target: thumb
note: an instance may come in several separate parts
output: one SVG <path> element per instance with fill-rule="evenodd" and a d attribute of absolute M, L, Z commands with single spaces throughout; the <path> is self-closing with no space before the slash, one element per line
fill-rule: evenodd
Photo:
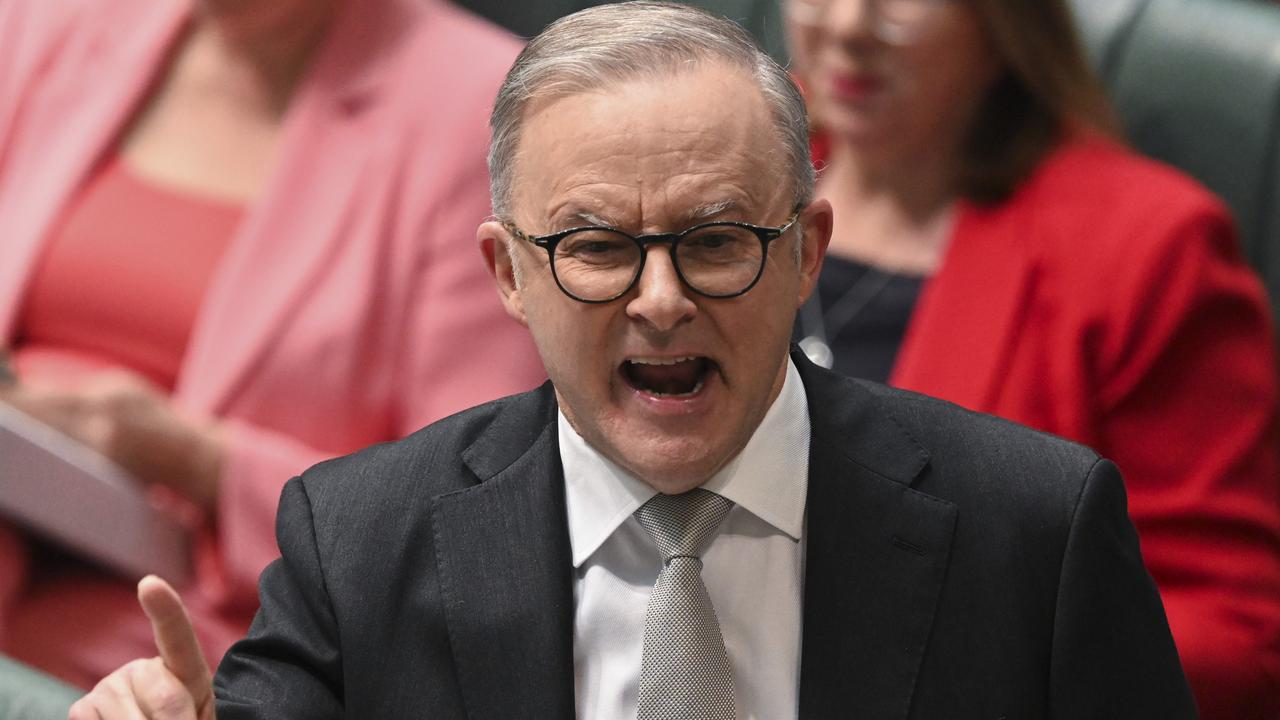
<path fill-rule="evenodd" d="M 165 581 L 152 574 L 140 580 L 138 587 L 139 602 L 151 623 L 156 644 L 162 660 L 171 673 L 181 681 L 191 695 L 197 709 L 204 709 L 212 700 L 211 676 L 195 633 L 184 606 L 175 590 Z"/>

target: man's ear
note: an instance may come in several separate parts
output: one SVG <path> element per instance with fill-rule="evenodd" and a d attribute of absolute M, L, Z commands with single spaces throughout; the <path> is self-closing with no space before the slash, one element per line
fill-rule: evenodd
<path fill-rule="evenodd" d="M 833 212 L 830 202 L 825 199 L 818 199 L 809 204 L 801 213 L 798 219 L 803 228 L 803 241 L 800 263 L 801 282 L 799 295 L 797 299 L 797 308 L 804 304 L 815 290 L 833 230 Z"/>
<path fill-rule="evenodd" d="M 507 244 L 512 238 L 500 222 L 488 221 L 481 224 L 477 231 L 477 240 L 489 271 L 495 280 L 501 300 L 509 316 L 527 327 L 527 321 L 523 306 L 523 298 L 515 278 L 515 271 Z"/>

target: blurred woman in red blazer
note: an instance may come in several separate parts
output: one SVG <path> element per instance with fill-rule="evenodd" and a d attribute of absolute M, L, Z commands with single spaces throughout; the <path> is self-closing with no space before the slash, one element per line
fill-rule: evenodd
<path fill-rule="evenodd" d="M 788 0 L 789 30 L 796 72 L 807 89 L 822 168 L 818 191 L 836 207 L 836 227 L 815 301 L 801 310 L 797 333 L 810 356 L 840 371 L 927 393 L 1080 441 L 1117 461 L 1126 477 L 1131 513 L 1204 718 L 1273 718 L 1280 714 L 1280 490 L 1275 429 L 1277 389 L 1271 322 L 1260 283 L 1241 259 L 1228 215 L 1218 201 L 1189 178 L 1126 150 L 1111 137 L 1113 123 L 1105 100 L 1082 55 L 1068 9 L 1060 0 Z"/>

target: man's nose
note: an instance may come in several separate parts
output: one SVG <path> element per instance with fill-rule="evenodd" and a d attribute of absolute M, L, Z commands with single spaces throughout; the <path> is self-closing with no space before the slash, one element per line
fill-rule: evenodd
<path fill-rule="evenodd" d="M 648 247 L 644 268 L 637 283 L 637 293 L 626 305 L 627 316 L 645 322 L 656 330 L 668 331 L 691 319 L 697 313 L 697 306 L 690 296 L 692 292 L 680 279 L 666 246 Z"/>

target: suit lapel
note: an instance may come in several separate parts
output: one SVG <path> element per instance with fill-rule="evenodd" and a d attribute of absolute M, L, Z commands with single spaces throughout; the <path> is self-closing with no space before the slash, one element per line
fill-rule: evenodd
<path fill-rule="evenodd" d="M 378 162 L 389 139 L 379 130 L 390 59 L 409 23 L 400 16 L 404 9 L 396 2 L 368 3 L 345 1 L 312 66 L 298 88 L 284 120 L 277 161 L 261 197 L 252 205 L 212 280 L 193 331 L 176 390 L 176 401 L 192 411 L 219 414 L 289 319 L 306 302 L 313 283 L 349 240 L 373 241 L 372 235 L 386 230 L 357 227 L 362 207 L 376 206 L 380 199 L 371 188 L 393 180 Z"/>
<path fill-rule="evenodd" d="M 839 379 L 796 356 L 809 398 L 813 427 L 807 519 L 800 705 L 801 718 L 854 717 L 899 718 L 907 716 L 947 565 L 956 516 L 955 506 L 910 488 L 915 479 L 928 466 L 929 454 L 904 431 L 871 392 L 856 382 Z"/>
<path fill-rule="evenodd" d="M 1034 286 L 1036 266 L 1028 238 L 1034 237 L 1024 202 L 1009 202 L 991 209 L 964 206 L 942 268 L 926 285 L 910 323 L 891 377 L 892 385 L 947 399 L 975 411 L 989 410 L 996 401 L 1015 338 L 1022 324 L 1027 296 Z"/>
<path fill-rule="evenodd" d="M 907 716 L 946 570 L 957 513 L 953 505 L 910 488 L 929 464 L 929 455 L 894 419 L 889 410 L 862 384 L 826 373 L 793 352 L 805 384 L 813 425 L 807 519 L 800 702 L 801 718 L 856 716 L 899 718 Z M 556 434 L 554 394 L 549 386 L 514 401 L 463 455 L 480 484 L 433 499 L 431 510 L 448 631 L 468 716 L 477 720 L 517 717 L 570 717 L 574 716 L 572 563 Z"/>
<path fill-rule="evenodd" d="M 446 620 L 460 687 L 469 718 L 498 720 L 515 717 L 572 718 L 575 712 L 572 652 L 573 615 L 572 564 L 556 430 L 554 396 L 548 384 L 534 394 L 518 398 L 464 454 L 464 461 L 482 482 L 470 488 L 440 496 L 433 501 L 432 516 Z"/>

